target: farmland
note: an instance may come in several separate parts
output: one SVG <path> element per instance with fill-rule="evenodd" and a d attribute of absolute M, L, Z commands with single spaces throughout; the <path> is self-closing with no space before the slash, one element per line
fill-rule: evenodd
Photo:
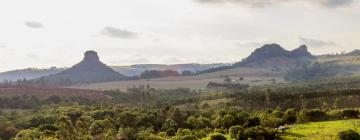
<path fill-rule="evenodd" d="M 98 83 L 88 84 L 81 84 L 69 87 L 72 88 L 86 89 L 105 90 L 114 89 L 125 90 L 130 87 L 142 85 L 148 85 L 153 88 L 172 89 L 182 87 L 182 88 L 199 89 L 205 89 L 209 82 L 223 82 L 225 75 L 236 81 L 244 84 L 255 85 L 261 85 L 272 84 L 275 78 L 277 83 L 285 83 L 282 72 L 273 70 L 268 68 L 264 69 L 260 68 L 234 68 L 236 69 L 231 69 L 217 72 L 204 74 L 191 76 L 171 77 L 158 78 L 152 79 L 146 79 L 125 81 L 109 82 Z M 241 77 L 245 80 L 238 81 Z"/>

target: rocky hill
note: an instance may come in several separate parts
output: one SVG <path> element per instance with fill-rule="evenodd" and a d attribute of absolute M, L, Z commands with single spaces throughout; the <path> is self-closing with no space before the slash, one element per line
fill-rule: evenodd
<path fill-rule="evenodd" d="M 101 82 L 114 81 L 121 80 L 125 78 L 125 76 L 115 71 L 111 68 L 100 61 L 98 56 L 96 52 L 94 51 L 86 51 L 84 55 L 84 59 L 79 63 L 73 66 L 72 67 L 61 72 L 56 74 L 54 74 L 40 78 L 38 79 L 44 79 L 48 81 L 57 81 L 77 83 L 84 83 Z"/>
<path fill-rule="evenodd" d="M 292 68 L 305 65 L 312 63 L 315 58 L 315 57 L 311 55 L 308 51 L 306 46 L 304 45 L 303 45 L 298 48 L 291 51 L 288 51 L 282 48 L 280 45 L 276 44 L 267 44 L 255 50 L 252 54 L 242 61 L 234 64 L 234 67 L 267 67 L 288 68 Z"/>

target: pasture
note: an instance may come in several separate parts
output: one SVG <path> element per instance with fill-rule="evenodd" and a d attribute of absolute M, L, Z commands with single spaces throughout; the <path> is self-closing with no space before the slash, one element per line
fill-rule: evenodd
<path fill-rule="evenodd" d="M 312 122 L 303 124 L 299 124 L 292 126 L 291 127 L 289 131 L 282 135 L 282 138 L 286 140 L 335 140 L 338 133 L 339 132 L 351 129 L 360 132 L 360 120 L 358 119 L 353 119 L 349 120 L 340 120 L 334 121 L 316 122 Z"/>

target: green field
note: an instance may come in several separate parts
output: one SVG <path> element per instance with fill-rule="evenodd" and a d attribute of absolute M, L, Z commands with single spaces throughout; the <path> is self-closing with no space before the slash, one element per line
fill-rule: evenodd
<path fill-rule="evenodd" d="M 350 120 L 342 120 L 334 121 L 318 122 L 314 122 L 296 125 L 292 126 L 290 130 L 283 135 L 281 136 L 286 140 L 332 140 L 336 139 L 336 134 L 337 136 L 338 132 L 351 129 L 360 132 L 360 120 L 358 119 L 354 119 Z"/>

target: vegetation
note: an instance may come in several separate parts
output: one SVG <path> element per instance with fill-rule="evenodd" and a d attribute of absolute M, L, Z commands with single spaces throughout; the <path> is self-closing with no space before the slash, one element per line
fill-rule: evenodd
<path fill-rule="evenodd" d="M 282 134 L 281 133 L 283 139 L 296 139 L 315 140 L 325 140 L 330 139 L 328 140 L 345 139 L 351 137 L 357 137 L 359 134 L 360 130 L 358 129 L 360 124 L 360 120 L 358 119 L 353 119 L 349 120 L 339 120 L 333 121 L 317 122 L 313 122 L 291 126 L 289 130 Z M 352 140 L 356 140 L 356 138 L 354 139 L 350 139 Z"/>
<path fill-rule="evenodd" d="M 126 140 L 161 140 L 165 139 L 176 140 L 196 140 L 200 139 L 211 140 L 237 139 L 242 140 L 249 139 L 263 139 L 267 140 L 301 138 L 317 139 L 354 138 L 358 132 L 359 106 L 360 90 L 355 88 L 343 89 L 332 88 L 317 90 L 305 85 L 299 86 L 295 84 L 291 86 L 280 85 L 272 88 L 266 86 L 250 87 L 239 84 L 240 88 L 224 87 L 219 89 L 195 90 L 183 88 L 165 90 L 152 88 L 148 85 L 137 87 L 129 87 L 127 92 L 114 90 L 105 91 L 104 96 L 109 98 L 97 100 L 80 96 L 50 96 L 44 99 L 37 96 L 4 96 L 0 98 L 0 138 L 5 140 L 12 139 L 18 140 L 39 139 L 68 140 L 82 139 L 107 140 L 119 139 Z M 224 101 L 213 104 L 209 101 L 220 100 Z M 229 81 L 227 84 L 233 85 Z"/>

